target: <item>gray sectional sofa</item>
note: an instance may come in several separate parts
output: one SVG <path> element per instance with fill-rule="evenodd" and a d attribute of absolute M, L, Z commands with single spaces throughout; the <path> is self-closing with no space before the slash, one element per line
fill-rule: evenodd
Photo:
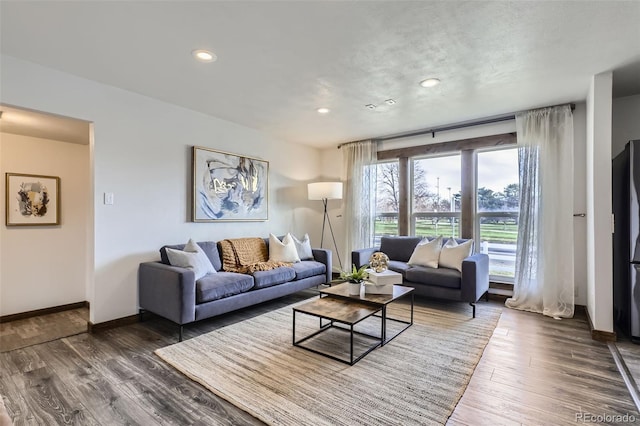
<path fill-rule="evenodd" d="M 357 267 L 367 264 L 372 253 L 380 251 L 386 254 L 390 260 L 388 265 L 389 269 L 402 274 L 403 278 L 403 285 L 415 288 L 415 294 L 430 297 L 467 302 L 472 306 L 472 314 L 475 319 L 475 303 L 484 295 L 488 298 L 489 278 L 488 268 L 489 260 L 487 254 L 473 254 L 462 261 L 462 271 L 442 267 L 436 268 L 431 268 L 420 266 L 412 266 L 407 263 L 417 245 L 423 237 L 396 236 L 398 237 L 382 237 L 380 247 L 360 249 L 352 252 L 352 263 Z M 458 244 L 469 240 L 463 239 L 456 239 Z"/>
<path fill-rule="evenodd" d="M 209 274 L 196 281 L 194 272 L 189 269 L 171 266 L 167 257 L 166 248 L 182 250 L 185 244 L 165 246 L 160 249 L 161 261 L 140 263 L 138 275 L 140 317 L 146 310 L 168 319 L 179 325 L 179 338 L 182 342 L 183 325 L 208 318 L 293 293 L 331 281 L 332 258 L 331 251 L 323 249 L 312 249 L 314 259 L 295 263 L 290 267 L 281 267 L 267 271 L 256 271 L 252 275 L 221 271 L 222 261 L 217 243 L 212 241 L 197 243 L 203 250 L 216 270 L 216 274 Z"/>

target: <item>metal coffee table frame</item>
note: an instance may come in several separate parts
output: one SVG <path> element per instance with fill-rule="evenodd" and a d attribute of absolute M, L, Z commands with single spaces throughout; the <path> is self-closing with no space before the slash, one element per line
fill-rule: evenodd
<path fill-rule="evenodd" d="M 384 322 L 381 320 L 381 325 L 380 336 L 372 335 L 354 330 L 354 326 L 365 320 L 374 316 L 380 316 L 375 314 L 381 311 L 381 307 L 376 307 L 361 303 L 355 302 L 349 302 L 353 309 L 358 308 L 367 312 L 359 316 L 354 320 L 348 320 L 337 317 L 329 313 L 325 314 L 315 311 L 313 308 L 320 304 L 329 305 L 344 305 L 344 303 L 338 299 L 334 299 L 325 297 L 309 303 L 293 308 L 293 345 L 347 364 L 353 365 L 373 350 L 383 345 L 384 327 Z M 302 343 L 330 329 L 332 329 L 349 332 L 349 359 L 347 360 L 330 353 L 302 345 Z M 320 328 L 316 331 L 296 341 L 296 313 L 301 313 L 312 316 L 320 318 Z M 377 341 L 368 347 L 363 353 L 354 358 L 354 335 L 359 335 L 374 339 Z M 329 323 L 322 325 L 322 319 L 328 320 Z M 345 326 L 339 326 L 335 324 L 342 324 Z"/>
<path fill-rule="evenodd" d="M 320 298 L 314 302 L 310 302 L 293 308 L 293 345 L 344 363 L 353 365 L 373 350 L 388 343 L 413 324 L 414 310 L 414 299 L 413 288 L 400 286 L 394 286 L 394 293 L 390 295 L 349 295 L 347 284 L 334 286 L 329 289 L 320 290 Z M 350 356 L 348 361 L 332 354 L 301 345 L 304 342 L 331 328 L 350 332 Z M 296 315 L 299 312 L 319 318 L 319 329 L 313 333 L 296 341 Z M 387 314 L 387 305 L 400 299 L 411 294 L 410 321 L 390 317 Z M 380 336 L 371 335 L 354 330 L 354 326 L 370 317 L 376 317 L 381 319 Z M 354 334 L 376 339 L 376 343 L 367 348 L 365 352 L 354 359 L 353 344 Z M 353 310 L 359 309 L 365 311 L 361 315 L 349 320 L 344 318 L 344 313 L 342 318 L 332 312 L 330 308 L 349 307 Z M 387 337 L 387 321 L 392 321 L 406 325 L 391 337 Z M 322 325 L 322 319 L 329 320 L 328 324 Z"/>

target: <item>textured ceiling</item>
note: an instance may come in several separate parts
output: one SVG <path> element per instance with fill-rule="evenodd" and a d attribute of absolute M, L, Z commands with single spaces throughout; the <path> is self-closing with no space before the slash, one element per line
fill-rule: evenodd
<path fill-rule="evenodd" d="M 82 1 L 4 1 L 0 2 L 2 53 L 159 99 L 266 132 L 275 138 L 319 147 L 508 113 L 520 110 L 586 99 L 591 75 L 613 70 L 615 96 L 640 94 L 640 1 L 501 2 L 305 1 L 292 2 Z M 194 61 L 189 52 L 198 48 L 210 49 L 219 56 L 216 63 L 205 64 Z M 417 82 L 432 75 L 441 79 L 443 84 L 431 89 L 421 88 Z M 331 108 L 331 114 L 319 115 L 315 110 L 320 106 Z M 389 97 L 398 101 L 394 106 L 383 104 Z M 381 105 L 374 111 L 364 108 L 366 104 Z"/>

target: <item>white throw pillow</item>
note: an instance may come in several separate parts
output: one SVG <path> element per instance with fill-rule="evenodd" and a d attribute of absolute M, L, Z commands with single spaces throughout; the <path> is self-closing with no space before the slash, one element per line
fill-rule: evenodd
<path fill-rule="evenodd" d="M 462 272 L 462 264 L 463 260 L 471 255 L 473 244 L 473 240 L 469 240 L 463 243 L 459 244 L 453 239 L 449 239 L 445 245 L 442 248 L 440 252 L 439 266 L 454 269 Z"/>
<path fill-rule="evenodd" d="M 165 248 L 170 265 L 190 269 L 194 270 L 195 281 L 210 273 L 216 273 L 215 269 L 204 252 L 196 243 L 191 240 L 184 246 L 184 251 L 169 248 Z"/>
<path fill-rule="evenodd" d="M 197 243 L 192 240 L 194 239 L 190 239 L 182 250 L 186 252 L 199 253 L 199 258 L 202 265 L 206 267 L 207 273 L 215 273 L 217 272 L 211 262 L 209 258 L 201 247 Z"/>
<path fill-rule="evenodd" d="M 269 261 L 292 262 L 300 262 L 300 258 L 298 255 L 294 241 L 290 233 L 287 233 L 282 242 L 273 234 L 269 235 Z"/>
<path fill-rule="evenodd" d="M 299 259 L 302 260 L 313 260 L 314 258 L 311 247 L 309 235 L 306 232 L 302 240 L 298 240 L 294 235 L 291 235 L 293 239 Z"/>
<path fill-rule="evenodd" d="M 433 268 L 438 268 L 438 264 L 442 243 L 442 236 L 440 236 L 430 241 L 426 238 L 419 242 L 415 248 L 408 262 L 409 265 L 417 266 L 421 266 Z"/>

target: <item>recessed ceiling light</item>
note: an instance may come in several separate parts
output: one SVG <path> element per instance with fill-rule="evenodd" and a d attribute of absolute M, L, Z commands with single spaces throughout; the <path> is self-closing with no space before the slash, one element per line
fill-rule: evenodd
<path fill-rule="evenodd" d="M 318 108 L 317 111 L 320 114 L 328 114 L 330 111 L 330 109 L 325 107 L 320 107 L 322 108 Z"/>
<path fill-rule="evenodd" d="M 423 87 L 433 87 L 439 84 L 440 84 L 440 80 L 436 78 L 429 78 L 420 82 L 420 85 Z"/>
<path fill-rule="evenodd" d="M 205 50 L 194 50 L 193 52 L 192 50 L 192 55 L 198 60 L 202 62 L 214 62 L 217 58 L 217 56 L 213 53 L 209 51 Z"/>
<path fill-rule="evenodd" d="M 385 102 L 387 105 L 395 105 L 396 103 L 397 102 L 393 99 L 389 99 L 385 100 Z"/>
<path fill-rule="evenodd" d="M 377 107 L 376 105 L 372 104 L 369 104 L 365 105 L 365 107 L 371 110 L 375 110 Z"/>

